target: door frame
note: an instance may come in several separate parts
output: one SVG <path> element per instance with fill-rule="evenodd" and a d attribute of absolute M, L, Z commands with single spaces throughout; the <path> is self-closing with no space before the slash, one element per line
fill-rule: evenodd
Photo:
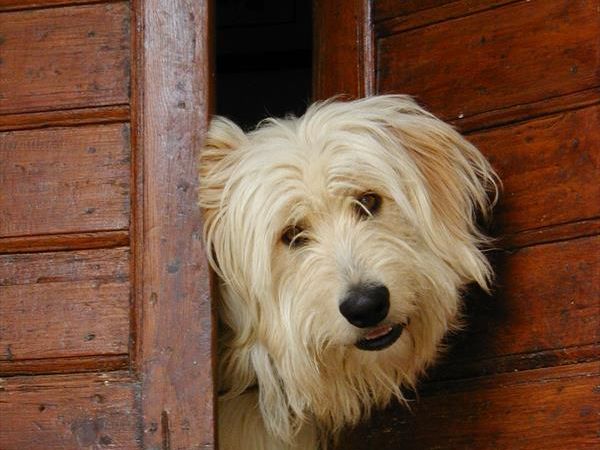
<path fill-rule="evenodd" d="M 131 235 L 133 286 L 132 320 L 136 325 L 131 347 L 132 367 L 141 382 L 139 405 L 141 412 L 140 436 L 143 448 L 216 449 L 215 416 L 215 324 L 210 292 L 210 275 L 202 239 L 202 224 L 197 203 L 197 156 L 207 129 L 212 102 L 212 2 L 208 0 L 132 0 L 132 145 L 134 149 Z"/>
<path fill-rule="evenodd" d="M 374 36 L 372 28 L 370 1 L 356 0 L 313 0 L 314 47 L 313 58 L 313 100 L 323 100 L 339 94 L 351 98 L 359 98 L 369 96 L 374 93 L 374 74 L 369 70 L 374 60 Z"/>

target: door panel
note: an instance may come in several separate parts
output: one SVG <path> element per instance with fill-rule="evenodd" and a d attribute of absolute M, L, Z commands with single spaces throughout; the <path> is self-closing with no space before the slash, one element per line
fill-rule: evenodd
<path fill-rule="evenodd" d="M 395 33 L 393 28 L 382 31 L 383 35 L 376 41 L 377 92 L 403 92 L 413 95 L 445 120 L 468 117 L 496 109 L 506 108 L 581 91 L 597 85 L 600 57 L 597 44 L 600 33 L 600 18 L 595 1 L 557 1 L 536 0 L 528 2 L 516 2 L 505 6 L 415 29 Z"/>
<path fill-rule="evenodd" d="M 119 104 L 128 103 L 129 78 L 131 53 L 130 44 L 130 8 L 128 2 L 112 2 L 102 4 L 8 12 L 4 13 L 0 26 L 0 49 L 3 61 L 0 68 L 0 113 L 9 113 Z M 11 1 L 0 4 L 0 9 L 6 3 L 10 6 Z M 45 2 L 37 2 L 40 7 Z"/>
<path fill-rule="evenodd" d="M 130 144 L 129 127 L 125 124 L 54 128 L 0 133 L 0 158 L 3 162 L 0 172 L 4 191 L 0 197 L 0 208 L 5 212 L 0 219 L 0 236 L 18 236 L 123 229 L 128 228 L 130 211 Z"/>
<path fill-rule="evenodd" d="M 563 449 L 592 450 L 597 448 L 598 437 L 592 432 L 597 426 L 598 403 L 593 394 L 600 381 L 596 362 L 535 370 L 512 374 L 502 374 L 489 377 L 434 385 L 418 400 L 410 403 L 412 412 L 399 406 L 375 417 L 371 425 L 359 439 L 355 434 L 341 443 L 340 448 L 359 450 L 370 450 L 374 448 L 413 450 L 431 449 L 442 450 L 495 450 L 499 449 L 522 450 L 543 450 L 553 447 Z"/>
<path fill-rule="evenodd" d="M 597 413 L 600 360 L 599 269 L 600 199 L 600 137 L 598 133 L 600 94 L 600 1 L 504 0 L 401 2 L 382 0 L 346 2 L 327 0 L 315 2 L 317 35 L 323 44 L 315 48 L 315 98 L 325 98 L 342 93 L 353 97 L 383 93 L 411 94 L 437 115 L 451 122 L 482 150 L 499 173 L 504 185 L 493 223 L 496 251 L 489 252 L 497 274 L 492 298 L 474 291 L 466 300 L 466 330 L 448 340 L 449 350 L 419 389 L 420 394 L 408 409 L 397 403 L 349 434 L 339 448 L 420 449 L 539 449 L 553 447 L 572 450 L 599 447 L 600 441 L 592 415 Z M 336 17 L 322 13 L 335 10 L 344 11 L 344 26 L 338 26 Z M 326 43 L 341 41 L 354 43 L 334 48 Z"/>
<path fill-rule="evenodd" d="M 213 324 L 208 268 L 202 243 L 202 225 L 196 199 L 197 172 L 195 162 L 207 126 L 211 96 L 209 31 L 211 14 L 208 1 L 166 0 L 99 1 L 95 0 L 0 0 L 0 207 L 4 213 L 0 216 L 0 449 L 9 450 L 104 448 L 133 449 L 168 448 L 215 449 L 213 410 L 214 388 Z"/>
<path fill-rule="evenodd" d="M 20 360 L 97 355 L 110 355 L 127 354 L 129 337 L 129 252 L 127 248 L 78 252 L 36 253 L 0 256 L 0 315 L 11 320 L 3 321 L 0 336 L 0 348 L 4 349 L 0 361 L 10 362 Z"/>
<path fill-rule="evenodd" d="M 468 138 L 488 156 L 503 181 L 503 194 L 495 213 L 495 225 L 506 235 L 527 230 L 600 217 L 600 183 L 596 182 L 600 165 L 600 152 L 597 147 L 600 140 L 600 107 L 596 105 L 590 107 L 537 118 L 516 124 L 472 133 Z"/>
<path fill-rule="evenodd" d="M 139 408 L 138 404 L 139 388 L 126 373 L 113 372 L 109 374 L 63 375 L 28 377 L 12 377 L 5 380 L 0 405 L 0 414 L 2 426 L 0 434 L 0 446 L 4 449 L 64 449 L 115 448 L 121 450 L 130 450 L 143 448 L 138 427 Z"/>
<path fill-rule="evenodd" d="M 596 357 L 600 351 L 600 304 L 598 300 L 600 296 L 600 237 L 595 236 L 524 247 L 514 251 L 505 251 L 495 255 L 494 264 L 496 272 L 494 299 L 479 296 L 467 299 L 467 329 L 453 340 L 451 354 L 444 357 L 447 362 L 435 369 L 435 378 L 445 379 L 524 369 L 567 364 Z"/>

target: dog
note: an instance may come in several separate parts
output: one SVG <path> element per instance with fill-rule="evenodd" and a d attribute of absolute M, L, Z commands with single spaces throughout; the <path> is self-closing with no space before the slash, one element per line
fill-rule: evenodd
<path fill-rule="evenodd" d="M 393 398 L 403 401 L 402 386 L 412 387 L 439 353 L 443 337 L 460 324 L 461 293 L 473 282 L 488 290 L 493 274 L 483 252 L 489 242 L 477 225 L 477 218 L 489 216 L 497 190 L 497 176 L 483 155 L 450 126 L 426 111 L 408 96 L 384 95 L 350 101 L 331 100 L 311 105 L 303 116 L 264 120 L 249 134 L 222 116 L 213 118 L 199 163 L 199 201 L 204 217 L 204 237 L 210 263 L 219 278 L 219 391 L 218 416 L 220 448 L 227 450 L 314 450 L 327 448 L 343 428 L 367 417 L 372 409 L 386 406 Z"/>

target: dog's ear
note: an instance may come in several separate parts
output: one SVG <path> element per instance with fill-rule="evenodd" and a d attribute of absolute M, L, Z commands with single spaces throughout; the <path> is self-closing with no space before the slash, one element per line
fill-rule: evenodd
<path fill-rule="evenodd" d="M 215 117 L 210 124 L 205 143 L 199 157 L 200 197 L 200 205 L 206 209 L 216 208 L 220 202 L 220 195 L 235 160 L 231 155 L 237 149 L 247 141 L 247 137 L 241 129 L 231 121 L 223 117 Z"/>
<path fill-rule="evenodd" d="M 497 197 L 499 179 L 486 159 L 477 149 L 450 126 L 423 109 L 407 96 L 384 96 L 382 100 L 387 111 L 391 108 L 395 109 L 395 114 L 386 114 L 384 121 L 393 139 L 401 144 L 415 164 L 417 180 L 414 184 L 412 193 L 414 206 L 418 211 L 424 233 L 429 242 L 448 263 L 452 265 L 466 282 L 475 281 L 483 287 L 487 287 L 491 273 L 488 263 L 477 248 L 489 241 L 479 230 L 478 219 L 488 218 Z"/>
<path fill-rule="evenodd" d="M 203 211 L 205 242 L 209 248 L 213 247 L 215 235 L 218 212 L 223 206 L 224 201 L 223 196 L 224 189 L 237 163 L 237 150 L 248 141 L 242 129 L 231 121 L 223 117 L 215 117 L 210 124 L 205 143 L 200 153 L 198 161 L 199 181 L 199 204 Z M 210 251 L 209 258 L 214 268 L 218 271 L 217 264 Z"/>

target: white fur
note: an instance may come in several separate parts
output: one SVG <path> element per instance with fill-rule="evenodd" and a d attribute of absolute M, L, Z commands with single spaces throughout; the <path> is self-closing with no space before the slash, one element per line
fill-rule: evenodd
<path fill-rule="evenodd" d="M 205 239 L 211 264 L 221 278 L 218 310 L 222 328 L 219 347 L 220 405 L 219 421 L 221 446 L 223 450 L 309 449 L 324 448 L 343 426 L 353 423 L 394 398 L 402 400 L 401 385 L 413 386 L 418 376 L 434 361 L 444 334 L 457 324 L 462 287 L 474 281 L 486 289 L 492 273 L 480 249 L 486 240 L 475 225 L 476 214 L 489 214 L 489 193 L 496 191 L 496 177 L 483 155 L 456 132 L 405 96 L 378 96 L 350 102 L 330 101 L 313 105 L 302 118 L 268 119 L 247 135 L 225 118 L 214 118 L 200 160 L 200 202 L 205 216 Z M 339 311 L 339 303 L 349 286 L 359 283 L 383 282 L 389 289 L 391 308 L 385 323 L 409 323 L 396 343 L 381 351 L 362 351 L 353 345 L 365 332 L 349 323 Z M 361 220 L 356 213 L 356 199 L 364 192 L 376 192 L 384 199 L 379 213 Z M 301 223 L 308 244 L 291 249 L 280 239 L 287 226 Z"/>

